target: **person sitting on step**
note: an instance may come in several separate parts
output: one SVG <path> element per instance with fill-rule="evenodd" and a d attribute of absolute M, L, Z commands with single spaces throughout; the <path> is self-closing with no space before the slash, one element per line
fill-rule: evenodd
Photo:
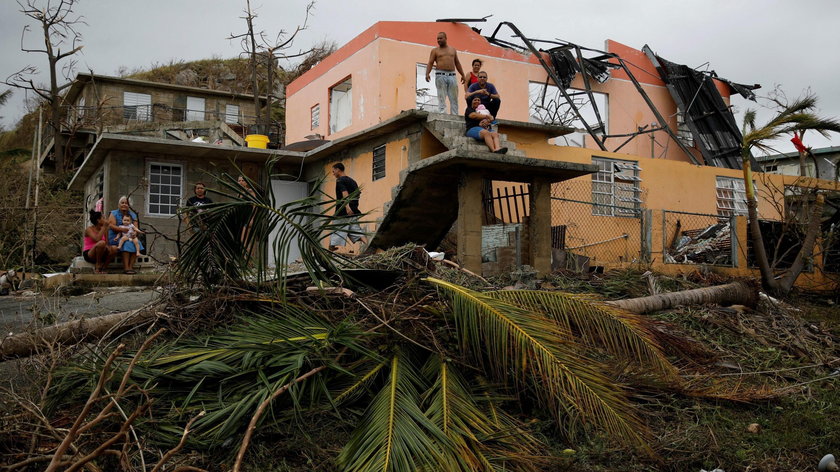
<path fill-rule="evenodd" d="M 494 119 L 493 115 L 479 113 L 476 109 L 481 105 L 481 101 L 479 97 L 474 97 L 471 102 L 465 113 L 466 135 L 479 141 L 483 140 L 492 153 L 507 154 L 508 147 L 501 147 L 499 134 L 491 129 L 491 123 Z"/>

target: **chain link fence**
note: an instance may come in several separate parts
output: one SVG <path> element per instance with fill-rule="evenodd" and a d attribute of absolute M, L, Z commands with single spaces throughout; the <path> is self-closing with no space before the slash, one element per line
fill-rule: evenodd
<path fill-rule="evenodd" d="M 605 263 L 615 263 L 638 262 L 642 260 L 642 222 L 641 213 L 629 216 L 619 216 L 625 207 L 612 206 L 562 198 L 552 197 L 552 245 L 559 260 L 555 260 L 555 267 L 579 271 L 586 271 Z"/>

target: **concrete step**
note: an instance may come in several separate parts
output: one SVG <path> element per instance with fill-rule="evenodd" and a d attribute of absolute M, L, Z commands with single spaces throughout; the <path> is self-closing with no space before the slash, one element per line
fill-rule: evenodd
<path fill-rule="evenodd" d="M 475 152 L 490 152 L 486 146 L 482 145 L 477 146 L 469 145 L 467 146 L 459 146 L 456 148 L 464 151 Z M 506 154 L 510 156 L 521 157 L 527 157 L 523 151 L 519 150 L 511 150 L 510 148 Z"/>
<path fill-rule="evenodd" d="M 431 122 L 435 121 L 440 122 L 454 122 L 459 121 L 463 123 L 464 118 L 462 113 L 458 115 L 435 113 L 428 113 L 427 121 Z"/>
<path fill-rule="evenodd" d="M 456 147 L 476 145 L 482 148 L 486 149 L 486 146 L 482 142 L 469 137 L 463 136 L 459 136 L 451 138 L 451 143 L 452 147 Z M 509 150 L 517 150 L 517 147 L 515 143 L 502 139 L 500 143 L 502 147 L 508 147 Z"/>

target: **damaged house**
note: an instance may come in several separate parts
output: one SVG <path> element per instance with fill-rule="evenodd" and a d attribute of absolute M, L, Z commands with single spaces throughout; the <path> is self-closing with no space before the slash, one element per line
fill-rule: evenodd
<path fill-rule="evenodd" d="M 371 249 L 411 243 L 452 250 L 459 263 L 473 272 L 492 274 L 526 263 L 542 274 L 554 269 L 601 270 L 644 262 L 664 272 L 694 270 L 699 263 L 731 275 L 752 275 L 748 246 L 745 197 L 740 159 L 740 130 L 729 108 L 732 95 L 751 98 L 756 85 L 743 85 L 657 56 L 653 45 L 639 49 L 607 39 L 603 51 L 561 41 L 529 39 L 511 23 L 502 23 L 489 35 L 469 26 L 483 20 L 454 20 L 433 22 L 377 22 L 286 87 L 286 150 L 264 151 L 287 161 L 298 192 L 305 192 L 340 160 L 362 189 L 361 207 L 366 213 Z M 508 155 L 490 154 L 484 145 L 464 136 L 464 117 L 437 113 L 435 82 L 425 82 L 426 63 L 438 32 L 445 32 L 466 71 L 476 57 L 501 95 L 498 130 Z M 798 177 L 756 173 L 761 218 L 772 221 L 784 218 L 784 189 L 804 185 Z M 118 162 L 117 154 L 93 147 L 72 185 L 92 193 L 103 162 Z M 820 270 L 799 277 L 802 284 L 816 286 L 826 282 Z M 834 188 L 831 182 L 810 179 L 807 185 Z M 334 183 L 329 179 L 321 190 L 331 195 Z M 142 176 L 134 174 L 125 186 L 134 186 Z M 464 92 L 459 91 L 459 110 L 465 110 Z M 190 187 L 181 187 L 180 199 L 190 196 Z M 239 150 L 238 159 L 250 151 Z"/>

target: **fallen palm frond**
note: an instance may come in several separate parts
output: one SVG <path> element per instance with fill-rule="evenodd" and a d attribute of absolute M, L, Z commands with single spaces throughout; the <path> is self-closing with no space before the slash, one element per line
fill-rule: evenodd
<path fill-rule="evenodd" d="M 646 368 L 651 368 L 672 379 L 676 378 L 677 370 L 664 356 L 649 327 L 649 321 L 642 317 L 597 301 L 591 297 L 552 291 L 512 290 L 490 292 L 486 294 L 535 312 L 544 313 L 553 318 L 565 331 L 574 332 L 582 343 L 592 346 L 600 346 L 619 359 L 629 359 Z"/>
<path fill-rule="evenodd" d="M 448 439 L 439 428 L 426 417 L 419 406 L 419 392 L 422 382 L 415 369 L 405 355 L 398 353 L 391 358 L 388 380 L 365 413 L 356 431 L 340 453 L 336 460 L 343 470 L 356 472 L 434 470 L 456 470 L 444 461 L 444 449 L 449 447 Z"/>
<path fill-rule="evenodd" d="M 139 369 L 135 379 L 154 386 L 159 397 L 172 400 L 180 416 L 205 409 L 208 413 L 194 424 L 196 440 L 220 441 L 237 434 L 242 430 L 261 403 L 280 387 L 289 383 L 307 369 L 323 365 L 341 370 L 332 359 L 338 351 L 345 348 L 355 352 L 365 352 L 360 343 L 365 337 L 350 323 L 330 323 L 292 305 L 281 304 L 261 312 L 252 312 L 238 325 L 210 336 L 186 342 L 174 349 L 165 346 Z M 292 404 L 296 404 L 307 388 L 320 389 L 322 384 L 302 382 L 293 384 L 287 389 Z M 314 392 L 315 396 L 325 396 L 327 392 Z"/>
<path fill-rule="evenodd" d="M 512 419 L 493 405 L 492 401 L 483 402 L 484 395 L 478 395 L 469 387 L 461 372 L 444 359 L 432 355 L 424 368 L 424 377 L 435 380 L 425 396 L 428 404 L 426 415 L 452 443 L 451 455 L 446 460 L 453 470 L 487 470 L 536 471 L 541 444 L 535 438 L 518 427 Z"/>
<path fill-rule="evenodd" d="M 440 280 L 428 278 L 450 301 L 462 348 L 471 353 L 475 359 L 489 367 L 489 371 L 500 381 L 507 381 L 511 371 L 519 384 L 528 382 L 542 404 L 558 418 L 564 407 L 572 408 L 616 438 L 652 455 L 646 436 L 646 429 L 616 383 L 600 373 L 606 370 L 598 362 L 583 355 L 583 350 L 575 341 L 572 335 L 552 319 L 492 297 Z"/>

